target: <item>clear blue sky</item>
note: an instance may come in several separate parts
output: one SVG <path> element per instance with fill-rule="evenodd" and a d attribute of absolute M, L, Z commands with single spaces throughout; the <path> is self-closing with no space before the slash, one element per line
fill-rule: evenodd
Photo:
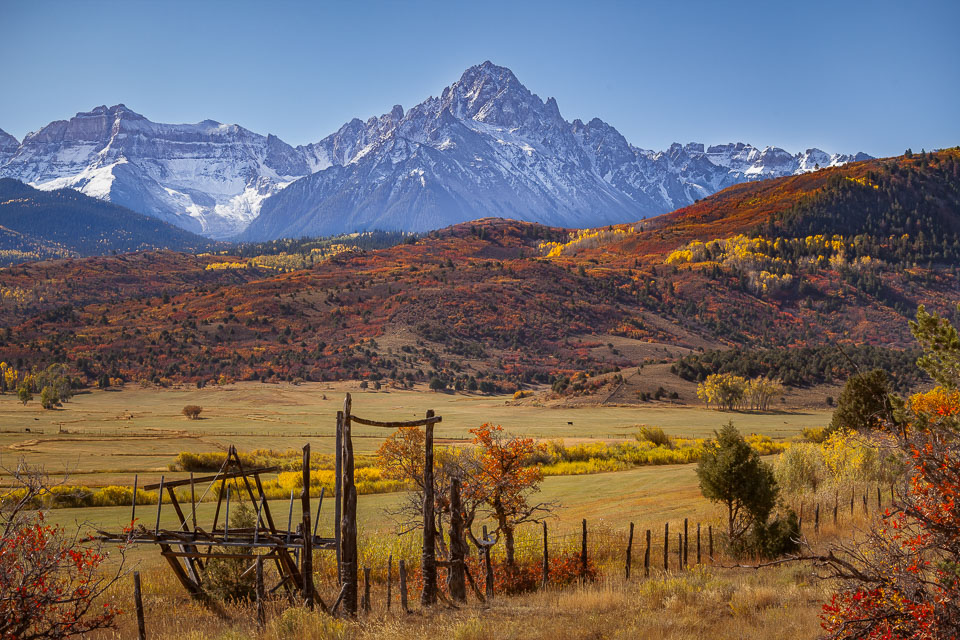
<path fill-rule="evenodd" d="M 351 118 L 382 114 L 397 102 L 408 108 L 457 79 L 465 68 L 488 59 L 511 68 L 525 85 L 543 98 L 555 96 L 565 119 L 601 117 L 619 129 L 634 145 L 661 149 L 674 141 L 747 142 L 798 151 L 809 146 L 882 155 L 960 144 L 960 1 L 725 2 L 484 1 L 376 2 L 207 1 L 180 2 L 0 0 L 0 127 L 17 136 L 96 105 L 122 103 L 158 122 L 195 122 L 209 118 L 280 136 L 292 145 L 317 141 Z"/>

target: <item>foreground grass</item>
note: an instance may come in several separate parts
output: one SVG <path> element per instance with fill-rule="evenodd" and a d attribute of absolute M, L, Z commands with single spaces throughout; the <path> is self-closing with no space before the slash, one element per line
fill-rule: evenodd
<path fill-rule="evenodd" d="M 253 638 L 265 640 L 312 639 L 370 639 L 379 638 L 480 640 L 486 638 L 553 640 L 572 638 L 815 638 L 819 630 L 817 615 L 826 593 L 803 568 L 783 568 L 760 571 L 700 568 L 677 573 L 656 573 L 649 578 L 627 582 L 621 578 L 604 578 L 595 583 L 505 598 L 496 598 L 488 605 L 472 601 L 458 610 L 441 605 L 431 612 L 421 611 L 412 596 L 413 613 L 401 614 L 395 590 L 392 611 L 386 612 L 385 594 L 374 591 L 372 612 L 353 620 L 333 619 L 326 615 L 297 608 L 283 610 L 279 603 L 272 603 L 265 629 L 257 630 L 254 609 L 247 604 L 230 606 L 220 615 L 175 594 L 176 588 L 165 575 L 152 573 L 144 577 L 148 634 L 152 637 L 215 640 Z M 123 615 L 118 630 L 99 634 L 96 638 L 135 638 L 135 617 Z M 122 605 L 132 612 L 129 596 L 116 591 Z"/>

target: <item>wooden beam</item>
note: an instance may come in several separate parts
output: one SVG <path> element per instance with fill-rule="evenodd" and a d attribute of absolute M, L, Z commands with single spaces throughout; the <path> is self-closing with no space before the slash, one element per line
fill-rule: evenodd
<path fill-rule="evenodd" d="M 273 466 L 248 470 L 222 473 L 194 478 L 194 483 L 229 479 L 241 477 L 247 475 L 254 475 L 279 471 L 279 467 Z M 189 485 L 191 481 L 188 477 L 187 479 L 163 482 L 163 487 L 176 487 Z M 143 486 L 142 490 L 152 490 L 160 488 L 161 484 L 157 483 Z"/>
<path fill-rule="evenodd" d="M 431 415 L 424 419 L 409 421 L 378 421 L 366 419 L 355 416 L 351 416 L 351 421 L 363 425 L 376 427 L 397 429 L 400 428 L 425 426 L 441 422 L 443 416 L 435 416 Z"/>

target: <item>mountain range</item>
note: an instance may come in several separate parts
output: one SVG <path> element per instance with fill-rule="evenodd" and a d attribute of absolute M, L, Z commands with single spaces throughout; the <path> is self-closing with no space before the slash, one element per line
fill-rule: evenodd
<path fill-rule="evenodd" d="M 794 155 L 778 147 L 759 148 L 742 143 L 713 146 L 691 143 L 656 152 L 631 145 L 615 128 L 599 119 L 565 121 L 554 98 L 545 101 L 527 89 L 508 68 L 487 62 L 467 69 L 459 80 L 406 112 L 399 104 L 381 117 L 352 120 L 319 142 L 294 147 L 273 135 L 263 136 L 241 127 L 208 120 L 195 124 L 157 124 L 123 105 L 101 106 L 67 120 L 53 122 L 20 141 L 0 130 L 0 177 L 11 177 L 45 190 L 69 187 L 212 238 L 256 240 L 331 234 L 370 229 L 424 231 L 489 216 L 579 228 L 634 221 L 680 208 L 734 184 L 807 172 L 870 158 L 864 154 L 830 154 L 814 148 Z"/>

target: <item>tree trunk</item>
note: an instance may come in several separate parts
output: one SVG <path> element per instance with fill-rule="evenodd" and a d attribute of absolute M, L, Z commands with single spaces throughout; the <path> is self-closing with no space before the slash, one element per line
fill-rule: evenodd
<path fill-rule="evenodd" d="M 506 562 L 507 566 L 513 567 L 515 563 L 515 551 L 514 530 L 512 526 L 507 526 L 503 528 L 505 539 L 505 546 Z"/>

